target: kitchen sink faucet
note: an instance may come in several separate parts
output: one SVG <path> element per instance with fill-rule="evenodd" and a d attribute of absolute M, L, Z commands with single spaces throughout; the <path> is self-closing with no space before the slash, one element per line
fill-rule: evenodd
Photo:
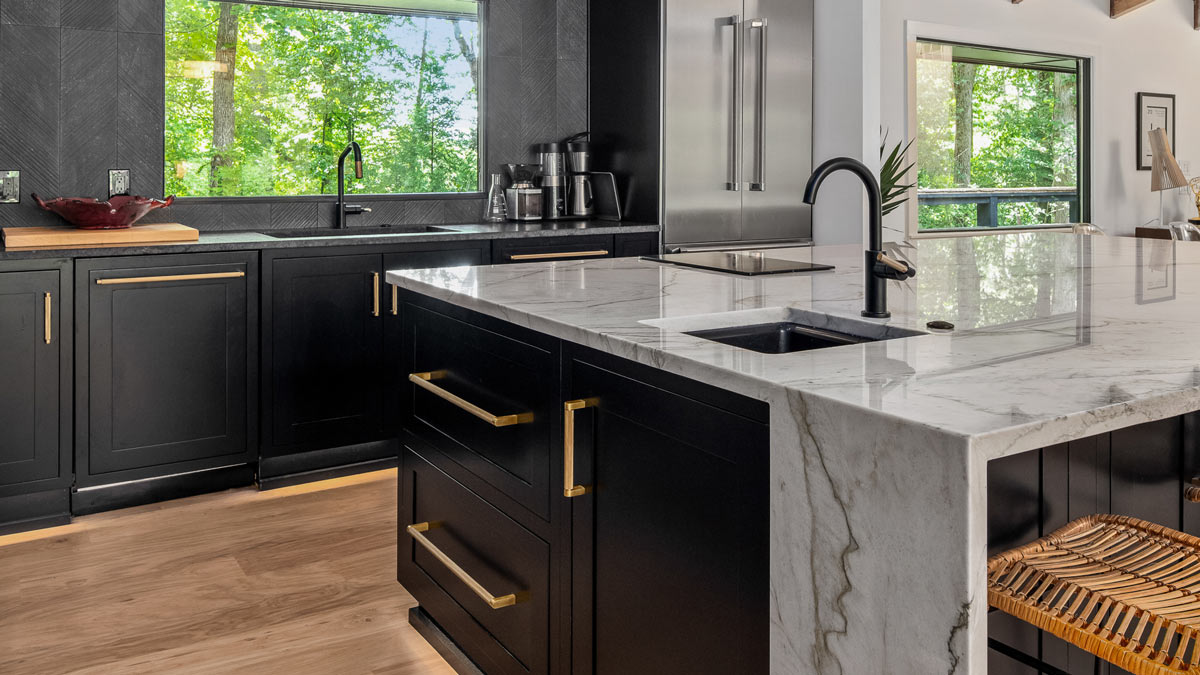
<path fill-rule="evenodd" d="M 861 179 L 867 191 L 869 204 L 869 241 L 865 256 L 865 308 L 861 315 L 871 318 L 887 318 L 891 316 L 887 308 L 886 280 L 905 280 L 916 276 L 916 267 L 907 262 L 894 260 L 882 252 L 882 198 L 880 186 L 872 171 L 863 163 L 852 158 L 842 157 L 828 160 L 817 168 L 808 181 L 803 200 L 806 204 L 813 205 L 819 188 L 829 175 L 840 170 L 850 171 Z"/>
<path fill-rule="evenodd" d="M 357 142 L 351 141 L 342 152 L 338 160 L 338 190 L 336 224 L 336 229 L 346 229 L 346 214 L 359 214 L 372 211 L 360 205 L 346 205 L 345 200 L 345 160 L 352 151 L 355 159 L 355 176 L 359 179 L 363 179 L 363 166 L 361 148 Z"/>

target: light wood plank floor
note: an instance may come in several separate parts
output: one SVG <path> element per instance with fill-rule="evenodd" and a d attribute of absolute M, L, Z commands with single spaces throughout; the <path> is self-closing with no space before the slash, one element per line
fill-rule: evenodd
<path fill-rule="evenodd" d="M 0 537 L 0 672 L 5 675 L 285 673 L 289 675 L 419 674 L 452 675 L 453 671 L 407 623 L 407 613 L 415 600 L 395 581 L 396 471 L 392 470 L 261 493 L 244 489 L 84 517 L 67 526 Z"/>

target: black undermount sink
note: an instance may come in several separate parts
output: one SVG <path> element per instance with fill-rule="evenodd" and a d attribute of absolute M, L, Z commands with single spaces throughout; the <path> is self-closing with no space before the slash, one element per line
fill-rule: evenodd
<path fill-rule="evenodd" d="M 846 334 L 829 330 L 815 328 L 791 322 L 776 323 L 692 331 L 685 334 L 765 354 L 783 354 L 877 341 L 875 339 Z"/>
<path fill-rule="evenodd" d="M 452 233 L 457 231 L 452 228 L 435 226 L 393 225 L 385 225 L 372 227 L 353 227 L 345 229 L 305 229 L 267 232 L 263 233 L 273 238 L 316 238 L 346 236 L 381 236 L 438 233 Z"/>

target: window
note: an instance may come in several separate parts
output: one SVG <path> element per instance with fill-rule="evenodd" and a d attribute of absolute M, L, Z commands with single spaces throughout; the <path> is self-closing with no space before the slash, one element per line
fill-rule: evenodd
<path fill-rule="evenodd" d="M 1075 58 L 918 40 L 916 47 L 916 84 L 918 232 L 975 229 L 988 232 L 1003 228 L 1026 228 L 1084 221 L 1088 218 L 1087 171 L 1087 61 Z"/>
<path fill-rule="evenodd" d="M 292 196 L 337 193 L 337 158 L 351 139 L 361 143 L 365 161 L 364 178 L 346 188 L 374 194 L 479 192 L 480 188 L 479 121 L 481 31 L 476 0 L 262 0 L 231 2 L 208 0 L 166 0 L 166 112 L 165 165 L 167 193 L 185 197 Z"/>

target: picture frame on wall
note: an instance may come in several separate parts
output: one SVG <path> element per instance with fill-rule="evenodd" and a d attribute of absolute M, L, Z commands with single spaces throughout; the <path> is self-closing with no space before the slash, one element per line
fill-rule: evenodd
<path fill-rule="evenodd" d="M 1172 148 L 1176 147 L 1176 95 L 1170 94 L 1139 92 L 1137 96 L 1137 154 L 1138 162 L 1137 169 L 1148 171 L 1152 168 L 1153 153 L 1149 138 L 1150 131 L 1161 128 L 1166 128 Z"/>

